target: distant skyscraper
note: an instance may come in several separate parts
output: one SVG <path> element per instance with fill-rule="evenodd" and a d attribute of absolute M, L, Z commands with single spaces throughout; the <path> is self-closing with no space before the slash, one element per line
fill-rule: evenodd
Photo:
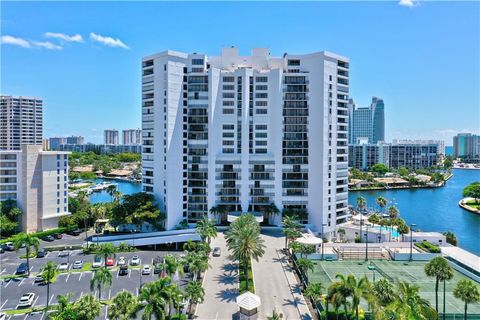
<path fill-rule="evenodd" d="M 59 150 L 60 145 L 65 144 L 66 144 L 66 138 L 64 137 L 53 137 L 49 138 L 49 144 L 50 150 Z"/>
<path fill-rule="evenodd" d="M 127 129 L 122 131 L 123 145 L 140 145 L 141 143 L 141 130 L 139 129 Z"/>
<path fill-rule="evenodd" d="M 118 145 L 119 143 L 119 131 L 115 129 L 106 129 L 108 130 L 104 130 L 104 144 L 109 145 Z"/>
<path fill-rule="evenodd" d="M 43 132 L 43 100 L 38 98 L 17 96 L 0 96 L 0 150 L 20 150 L 22 144 L 37 145 L 42 146 Z"/>
<path fill-rule="evenodd" d="M 66 138 L 66 144 L 81 145 L 85 144 L 84 143 L 84 137 L 82 136 L 71 136 Z"/>
<path fill-rule="evenodd" d="M 382 99 L 373 96 L 371 106 L 364 108 L 360 108 L 356 106 L 354 100 L 349 98 L 349 144 L 357 144 L 359 139 L 368 139 L 368 143 L 376 144 L 378 142 L 385 140 L 385 130 L 384 107 L 384 103 Z"/>
<path fill-rule="evenodd" d="M 454 152 L 453 154 L 455 158 L 462 158 L 466 162 L 480 162 L 480 135 L 477 135 L 469 133 L 465 133 L 463 134 L 458 134 L 453 137 L 453 144 Z"/>

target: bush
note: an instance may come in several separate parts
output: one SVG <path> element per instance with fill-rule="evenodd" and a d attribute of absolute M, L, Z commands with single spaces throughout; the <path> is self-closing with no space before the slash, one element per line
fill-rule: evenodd
<path fill-rule="evenodd" d="M 414 244 L 419 248 L 422 249 L 431 253 L 440 253 L 441 251 L 438 245 L 433 244 L 427 241 L 423 241 L 423 242 Z"/>

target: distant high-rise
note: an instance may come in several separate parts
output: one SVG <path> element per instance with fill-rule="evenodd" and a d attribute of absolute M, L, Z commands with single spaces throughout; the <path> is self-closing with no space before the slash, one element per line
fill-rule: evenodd
<path fill-rule="evenodd" d="M 453 142 L 454 152 L 453 154 L 455 158 L 462 158 L 466 162 L 480 162 L 480 135 L 477 135 L 469 133 L 465 133 L 463 134 L 458 134 L 453 137 Z"/>
<path fill-rule="evenodd" d="M 140 145 L 141 143 L 141 129 L 127 129 L 122 131 L 123 145 Z"/>
<path fill-rule="evenodd" d="M 82 136 L 71 136 L 66 138 L 66 144 L 81 145 L 85 144 L 84 143 L 84 137 Z"/>
<path fill-rule="evenodd" d="M 104 130 L 104 144 L 109 145 L 118 145 L 119 143 L 119 131 L 115 129 L 108 129 Z"/>
<path fill-rule="evenodd" d="M 26 144 L 33 145 L 38 145 L 42 146 L 43 138 L 43 100 L 39 98 L 18 96 L 2 96 L 0 98 L 0 150 L 20 150 L 22 145 Z"/>
<path fill-rule="evenodd" d="M 376 144 L 377 143 L 385 140 L 385 130 L 384 107 L 384 103 L 382 99 L 373 96 L 371 106 L 364 108 L 360 108 L 356 106 L 354 100 L 349 98 L 349 144 L 357 144 L 359 139 L 367 139 L 368 143 Z"/>
<path fill-rule="evenodd" d="M 66 138 L 64 137 L 53 137 L 49 138 L 49 149 L 52 150 L 59 150 L 60 145 L 65 144 L 66 144 Z"/>

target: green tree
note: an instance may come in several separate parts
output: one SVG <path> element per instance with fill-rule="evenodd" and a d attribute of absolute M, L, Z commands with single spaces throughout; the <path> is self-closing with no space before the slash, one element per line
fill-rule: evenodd
<path fill-rule="evenodd" d="M 204 300 L 205 291 L 204 290 L 200 283 L 196 281 L 190 281 L 185 287 L 185 292 L 186 298 L 190 299 L 190 303 L 189 314 L 193 314 L 191 308 L 193 304 L 198 304 L 203 302 Z"/>
<path fill-rule="evenodd" d="M 73 307 L 76 316 L 72 319 L 81 320 L 93 320 L 100 315 L 101 306 L 100 301 L 96 299 L 93 295 L 89 294 L 85 295 L 76 302 Z M 70 318 L 65 318 L 68 319 Z"/>
<path fill-rule="evenodd" d="M 393 219 L 398 218 L 399 214 L 399 211 L 397 207 L 395 206 L 391 206 L 388 208 L 388 212 L 390 219 Z"/>
<path fill-rule="evenodd" d="M 267 317 L 267 320 L 279 320 L 283 319 L 283 315 L 282 313 L 278 313 L 275 309 L 272 311 L 272 315 Z"/>
<path fill-rule="evenodd" d="M 32 234 L 31 234 L 23 232 L 18 234 L 13 237 L 13 242 L 15 250 L 18 251 L 21 247 L 25 246 L 26 257 L 27 269 L 27 274 L 30 275 L 30 267 L 29 262 L 31 250 L 32 246 L 37 252 L 40 244 L 38 238 Z"/>
<path fill-rule="evenodd" d="M 382 212 L 386 206 L 388 202 L 387 199 L 381 196 L 380 196 L 376 198 L 376 203 L 380 208 Z"/>
<path fill-rule="evenodd" d="M 371 168 L 371 171 L 377 174 L 381 175 L 385 175 L 389 170 L 389 169 L 386 165 L 379 163 L 378 164 L 374 164 Z"/>
<path fill-rule="evenodd" d="M 104 268 L 107 269 L 106 260 L 110 257 L 114 257 L 115 255 L 115 248 L 112 243 L 103 243 L 105 244 L 101 244 L 96 247 L 95 254 L 98 256 L 102 256 L 104 259 Z"/>
<path fill-rule="evenodd" d="M 463 189 L 463 197 L 467 197 L 474 198 L 475 202 L 478 203 L 480 198 L 480 182 L 474 182 L 470 184 Z"/>
<path fill-rule="evenodd" d="M 405 177 L 409 175 L 410 173 L 408 169 L 404 167 L 400 167 L 398 170 L 398 174 L 402 177 Z"/>
<path fill-rule="evenodd" d="M 293 240 L 301 236 L 301 232 L 298 230 L 300 227 L 297 216 L 293 215 L 294 216 L 284 216 L 283 219 L 283 232 L 285 236 L 285 249 L 289 248 L 288 247 L 288 242 Z"/>
<path fill-rule="evenodd" d="M 267 221 L 269 221 L 269 224 L 272 217 L 277 216 L 280 212 L 280 211 L 276 205 L 273 202 L 268 205 L 269 206 L 264 207 L 264 213 L 267 218 Z"/>
<path fill-rule="evenodd" d="M 296 263 L 301 272 L 304 273 L 307 278 L 308 278 L 308 272 L 309 270 L 312 271 L 314 270 L 315 264 L 313 261 L 306 258 L 301 258 L 297 259 Z"/>
<path fill-rule="evenodd" d="M 202 252 L 187 252 L 186 257 L 185 257 L 189 267 L 190 272 L 193 274 L 193 279 L 196 280 L 200 273 L 201 273 L 205 271 L 209 268 L 208 257 L 209 256 Z"/>
<path fill-rule="evenodd" d="M 464 303 L 464 319 L 467 320 L 467 314 L 468 304 L 480 302 L 480 293 L 478 287 L 472 281 L 465 279 L 461 279 L 457 284 L 453 291 L 454 297 L 463 301 Z"/>
<path fill-rule="evenodd" d="M 438 298 L 439 282 L 453 278 L 453 271 L 448 262 L 444 257 L 439 256 L 432 259 L 425 265 L 424 269 L 427 276 L 431 277 L 435 277 L 435 309 L 438 314 Z"/>
<path fill-rule="evenodd" d="M 367 203 L 365 198 L 361 196 L 359 198 L 358 196 L 356 200 L 357 204 L 357 208 L 358 207 L 360 211 L 364 211 L 366 207 Z"/>
<path fill-rule="evenodd" d="M 209 211 L 210 213 L 211 214 L 216 218 L 218 223 L 219 223 L 222 221 L 222 217 L 225 213 L 225 211 L 223 207 L 221 206 L 212 206 Z"/>
<path fill-rule="evenodd" d="M 456 246 L 458 245 L 458 241 L 456 236 L 453 232 L 449 231 L 442 233 L 444 234 L 446 238 L 446 242 L 452 245 Z"/>
<path fill-rule="evenodd" d="M 168 302 L 165 300 L 163 292 L 166 286 L 170 284 L 170 277 L 166 277 L 150 283 L 145 284 L 140 290 L 138 300 L 144 302 L 140 305 L 140 309 L 143 309 L 142 320 L 151 320 L 153 316 L 156 320 L 165 319 L 166 313 L 166 307 Z"/>
<path fill-rule="evenodd" d="M 101 300 L 101 293 L 102 287 L 109 287 L 112 285 L 113 279 L 111 272 L 108 269 L 102 268 L 95 271 L 90 283 L 90 287 L 92 291 L 93 291 L 95 287 L 97 288 L 98 292 L 98 299 Z"/>
<path fill-rule="evenodd" d="M 131 293 L 127 291 L 122 291 L 117 294 L 113 299 L 111 304 L 108 310 L 108 315 L 109 319 L 116 320 L 125 320 L 132 319 L 136 318 L 136 314 L 138 303 L 136 297 Z"/>
<path fill-rule="evenodd" d="M 314 282 L 316 283 L 309 283 L 306 288 L 304 293 L 306 297 L 310 299 L 314 302 L 315 306 L 321 301 L 322 293 L 324 289 L 323 285 L 318 282 Z"/>
<path fill-rule="evenodd" d="M 50 298 L 50 284 L 54 278 L 55 278 L 58 273 L 57 266 L 51 261 L 49 261 L 42 269 L 41 273 L 43 282 L 44 284 L 45 282 L 47 290 L 46 301 L 46 310 L 48 310 Z"/>
<path fill-rule="evenodd" d="M 388 280 L 384 279 L 380 279 L 372 284 L 372 293 L 374 296 L 376 301 L 380 306 L 385 307 L 394 301 L 395 297 L 395 291 L 393 286 Z"/>
<path fill-rule="evenodd" d="M 197 233 L 199 234 L 203 241 L 206 241 L 209 245 L 213 237 L 214 239 L 217 235 L 217 228 L 216 228 L 214 220 L 208 219 L 208 217 L 204 217 L 203 219 L 197 222 L 196 229 Z"/>

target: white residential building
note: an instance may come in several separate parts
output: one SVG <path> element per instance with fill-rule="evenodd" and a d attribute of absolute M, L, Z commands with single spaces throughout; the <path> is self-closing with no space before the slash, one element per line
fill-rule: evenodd
<path fill-rule="evenodd" d="M 267 49 L 253 49 L 252 56 L 240 56 L 236 48 L 223 49 L 220 56 L 210 57 L 202 54 L 167 51 L 142 58 L 142 156 L 143 190 L 154 194 L 161 207 L 167 214 L 166 228 L 171 229 L 185 218 L 192 222 L 209 214 L 209 208 L 220 206 L 228 212 L 261 212 L 272 202 L 280 209 L 308 210 L 307 223 L 317 232 L 328 234 L 335 229 L 336 224 L 347 219 L 348 115 L 349 63 L 347 58 L 328 52 L 319 52 L 301 55 L 285 54 L 281 57 L 272 57 Z M 268 219 L 271 224 L 280 224 L 281 216 Z"/>
<path fill-rule="evenodd" d="M 109 145 L 118 145 L 119 143 L 119 131 L 115 129 L 108 129 L 104 130 L 104 144 Z"/>
<path fill-rule="evenodd" d="M 123 145 L 141 145 L 141 130 L 139 129 L 127 129 L 122 131 Z"/>
<path fill-rule="evenodd" d="M 49 229 L 57 227 L 59 218 L 69 214 L 68 209 L 68 158 L 69 152 L 42 151 L 42 146 L 32 145 L 22 145 L 21 150 L 0 151 L 0 201 L 12 199 L 17 201 L 17 205 L 22 210 L 21 225 L 23 231 L 31 232 Z"/>
<path fill-rule="evenodd" d="M 0 98 L 0 150 L 20 150 L 22 144 L 38 145 L 42 146 L 43 138 L 43 100 L 39 98 L 18 96 L 8 96 L 2 95 Z"/>

